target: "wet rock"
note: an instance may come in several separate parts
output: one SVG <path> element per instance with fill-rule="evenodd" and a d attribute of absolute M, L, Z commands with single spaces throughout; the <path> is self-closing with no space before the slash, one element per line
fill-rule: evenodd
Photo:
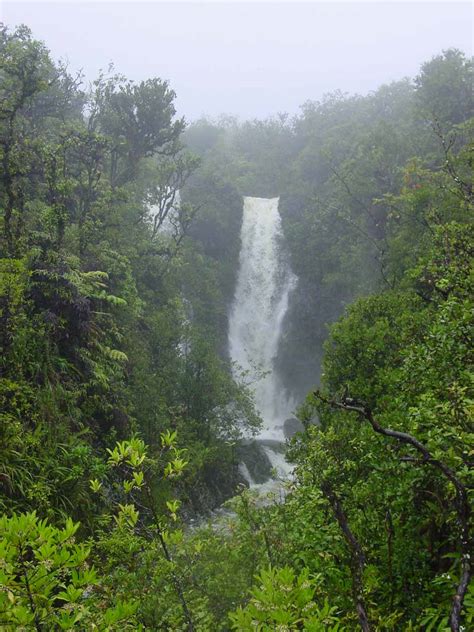
<path fill-rule="evenodd" d="M 249 441 L 240 444 L 236 451 L 236 456 L 246 467 L 253 483 L 259 484 L 267 481 L 271 478 L 272 472 L 272 465 L 265 451 L 262 449 L 262 445 L 255 441 Z"/>
<path fill-rule="evenodd" d="M 284 421 L 283 428 L 285 438 L 289 439 L 294 436 L 297 432 L 303 432 L 304 428 L 303 424 L 296 418 L 289 418 Z"/>

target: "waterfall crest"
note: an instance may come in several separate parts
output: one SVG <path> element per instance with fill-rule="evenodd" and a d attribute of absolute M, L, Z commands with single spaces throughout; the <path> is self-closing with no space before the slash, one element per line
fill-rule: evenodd
<path fill-rule="evenodd" d="M 274 363 L 282 333 L 283 320 L 288 308 L 289 296 L 296 283 L 296 278 L 290 268 L 287 254 L 284 247 L 281 220 L 278 209 L 279 198 L 267 198 L 245 197 L 244 202 L 238 277 L 229 323 L 229 355 L 236 365 L 236 378 L 239 368 L 243 369 L 254 390 L 256 406 L 263 419 L 264 425 L 259 438 L 284 441 L 283 423 L 292 411 L 293 403 L 286 397 L 284 389 L 274 369 Z"/>

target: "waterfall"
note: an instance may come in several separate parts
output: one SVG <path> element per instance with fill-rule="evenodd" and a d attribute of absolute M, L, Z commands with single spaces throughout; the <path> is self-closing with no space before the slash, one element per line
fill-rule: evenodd
<path fill-rule="evenodd" d="M 290 294 L 296 283 L 296 278 L 290 268 L 287 254 L 285 250 L 278 206 L 279 198 L 265 198 L 245 197 L 244 201 L 239 270 L 234 299 L 229 321 L 229 353 L 235 364 L 235 377 L 239 380 L 239 370 L 243 370 L 254 390 L 256 406 L 263 420 L 263 427 L 259 438 L 284 442 L 283 424 L 292 411 L 293 407 L 274 368 L 274 363 L 282 333 L 283 320 L 288 308 Z"/>

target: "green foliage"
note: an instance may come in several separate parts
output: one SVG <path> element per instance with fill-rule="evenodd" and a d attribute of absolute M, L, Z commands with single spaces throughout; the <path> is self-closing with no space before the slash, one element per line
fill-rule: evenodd
<path fill-rule="evenodd" d="M 309 577 L 308 570 L 303 570 L 297 577 L 291 568 L 286 567 L 279 569 L 262 570 L 257 578 L 258 586 L 251 591 L 251 598 L 248 604 L 230 615 L 234 630 L 244 631 L 259 630 L 257 631 L 274 630 L 288 631 L 301 629 L 315 631 L 329 630 L 335 632 L 343 629 L 338 622 L 336 610 L 326 602 L 318 606 L 316 599 L 318 584 L 317 580 Z"/>
<path fill-rule="evenodd" d="M 356 301 L 332 329 L 326 348 L 323 378 L 327 396 L 344 408 L 345 402 L 360 401 L 371 410 L 381 427 L 408 433 L 422 443 L 436 461 L 449 468 L 465 490 L 472 490 L 471 451 L 472 439 L 472 350 L 469 344 L 469 332 L 472 322 L 472 225 L 461 221 L 473 204 L 464 196 L 463 183 L 451 179 L 451 187 L 457 187 L 456 206 L 452 189 L 449 216 L 443 219 L 443 206 L 439 207 L 437 222 L 411 267 L 403 273 L 397 289 Z M 445 629 L 461 569 L 462 552 L 459 502 L 453 482 L 406 446 L 375 434 L 367 419 L 334 408 L 311 394 L 300 413 L 308 423 L 319 415 L 319 427 L 309 427 L 304 441 L 294 448 L 302 489 L 297 494 L 305 505 L 309 486 L 316 484 L 322 489 L 329 483 L 343 501 L 349 523 L 371 565 L 367 566 L 364 581 L 372 617 L 387 621 L 394 615 L 397 625 Z M 430 199 L 438 195 L 439 179 L 427 174 L 420 184 Z M 471 619 L 470 599 L 467 595 L 463 613 L 465 624 Z M 413 201 L 411 189 L 400 194 L 400 202 Z M 388 585 L 383 585 L 382 577 L 388 577 Z"/>
<path fill-rule="evenodd" d="M 26 27 L 10 32 L 6 28 L 1 31 L 2 101 L 0 108 L 0 157 L 3 167 L 0 189 L 2 224 L 0 279 L 2 438 L 2 504 L 5 508 L 71 511 L 84 524 L 94 521 L 90 511 L 101 512 L 99 499 L 93 497 L 87 481 L 95 476 L 94 459 L 103 459 L 104 445 L 139 428 L 150 441 L 178 422 L 192 448 L 194 463 L 185 484 L 206 486 L 213 469 L 223 464 L 228 490 L 234 486 L 236 467 L 230 449 L 219 450 L 238 435 L 237 422 L 258 423 L 250 396 L 233 382 L 228 364 L 218 357 L 223 339 L 213 333 L 217 321 L 222 330 L 225 314 L 217 287 L 216 272 L 194 243 L 185 239 L 198 207 L 188 202 L 177 203 L 178 193 L 199 162 L 181 147 L 180 137 L 185 123 L 175 115 L 174 93 L 166 82 L 156 78 L 136 84 L 119 75 L 102 74 L 87 93 L 81 91 L 80 78 L 71 78 L 64 67 L 53 63 L 45 46 L 35 41 Z M 75 450 L 89 451 L 89 475 L 79 466 L 72 466 Z M 73 467 L 66 476 L 63 467 Z M 190 323 L 189 312 L 197 314 Z"/>
<path fill-rule="evenodd" d="M 57 528 L 38 518 L 34 512 L 8 518 L 4 516 L 0 518 L 0 558 L 2 562 L 0 574 L 0 615 L 3 629 L 8 630 L 28 629 L 49 630 L 93 629 L 102 630 L 137 629 L 134 614 L 136 607 L 132 602 L 120 602 L 108 608 L 98 591 L 100 584 L 95 569 L 87 563 L 91 550 L 85 545 L 74 542 L 79 525 L 68 518 L 63 528 Z"/>

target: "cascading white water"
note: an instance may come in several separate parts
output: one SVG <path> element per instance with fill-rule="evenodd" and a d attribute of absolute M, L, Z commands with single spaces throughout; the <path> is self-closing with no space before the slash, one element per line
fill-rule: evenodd
<path fill-rule="evenodd" d="M 240 369 L 244 370 L 255 392 L 255 402 L 264 423 L 259 438 L 284 442 L 283 424 L 294 408 L 273 368 L 282 332 L 283 320 L 288 308 L 289 296 L 296 283 L 296 277 L 291 271 L 283 243 L 283 236 L 278 208 L 279 198 L 268 198 L 245 197 L 244 201 L 239 270 L 234 300 L 229 322 L 229 355 L 236 365 L 236 379 Z"/>

